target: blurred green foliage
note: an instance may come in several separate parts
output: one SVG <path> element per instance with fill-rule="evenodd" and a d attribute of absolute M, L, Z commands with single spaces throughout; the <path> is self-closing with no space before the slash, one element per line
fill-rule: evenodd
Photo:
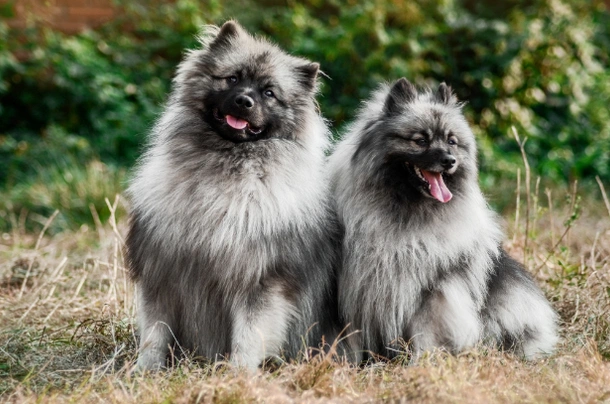
<path fill-rule="evenodd" d="M 497 177 L 513 176 L 522 163 L 510 129 L 513 125 L 522 136 L 528 136 L 526 151 L 536 172 L 557 182 L 597 175 L 610 180 L 610 66 L 608 52 L 610 48 L 610 14 L 601 1 L 487 1 L 403 1 L 373 0 L 365 2 L 311 1 L 293 4 L 291 8 L 277 7 L 263 18 L 263 31 L 287 49 L 319 61 L 331 80 L 327 81 L 321 100 L 322 110 L 339 125 L 352 117 L 359 103 L 379 82 L 404 76 L 420 85 L 436 86 L 442 80 L 452 85 L 459 98 L 468 102 L 465 110 L 479 138 L 482 151 L 482 180 L 491 187 Z"/>
<path fill-rule="evenodd" d="M 196 47 L 195 35 L 202 23 L 220 24 L 228 18 L 237 18 L 248 30 L 267 36 L 290 52 L 319 62 L 329 78 L 324 80 L 319 100 L 324 115 L 331 119 L 337 131 L 354 115 L 361 101 L 381 82 L 404 76 L 421 86 L 434 86 L 443 80 L 452 85 L 459 98 L 468 102 L 464 109 L 480 141 L 482 181 L 485 188 L 497 187 L 499 178 L 513 178 L 522 162 L 509 128 L 514 125 L 522 136 L 528 136 L 526 150 L 535 173 L 557 182 L 598 176 L 610 181 L 610 14 L 601 0 L 475 1 L 356 0 L 258 1 L 137 0 L 117 2 L 124 10 L 120 17 L 98 29 L 70 36 L 34 24 L 25 30 L 10 29 L 0 18 L 0 198 L 0 228 L 5 227 L 9 211 L 28 209 L 44 215 L 59 207 L 68 222 L 80 223 L 90 216 L 90 204 L 106 216 L 104 196 L 92 189 L 74 194 L 73 198 L 61 197 L 62 192 L 77 192 L 59 180 L 65 171 L 92 187 L 100 187 L 95 168 L 110 177 L 118 192 L 126 169 L 134 163 L 146 133 L 163 106 L 175 68 L 185 48 Z M 0 15 L 10 16 L 11 8 L 3 5 Z M 77 204 L 74 198 L 86 198 Z M 40 198 L 43 191 L 50 197 Z"/>

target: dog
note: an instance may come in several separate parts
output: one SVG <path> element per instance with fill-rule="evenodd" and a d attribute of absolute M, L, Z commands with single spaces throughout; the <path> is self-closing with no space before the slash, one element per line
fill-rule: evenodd
<path fill-rule="evenodd" d="M 503 349 L 511 349 L 529 359 L 551 353 L 557 342 L 557 317 L 549 303 L 526 270 L 506 253 L 501 245 L 503 237 L 497 216 L 489 207 L 478 185 L 477 156 L 475 138 L 462 112 L 462 107 L 449 87 L 443 83 L 434 91 L 419 91 L 403 77 L 390 85 L 382 85 L 363 106 L 330 157 L 331 188 L 339 220 L 344 230 L 342 250 L 343 262 L 338 276 L 340 313 L 345 322 L 360 331 L 351 340 L 356 361 L 378 356 L 392 358 L 404 351 L 402 342 L 407 342 L 414 359 L 429 349 L 440 348 L 456 353 L 482 343 L 489 343 Z"/>
<path fill-rule="evenodd" d="M 222 27 L 206 26 L 200 37 L 201 48 L 188 52 L 178 67 L 169 101 L 150 134 L 148 145 L 138 164 L 128 189 L 132 206 L 125 253 L 131 277 L 136 284 L 140 343 L 137 367 L 144 370 L 165 368 L 170 350 L 179 349 L 212 360 L 226 360 L 239 367 L 255 370 L 266 358 L 280 355 L 294 360 L 304 348 L 317 348 L 337 336 L 336 268 L 339 239 L 337 224 L 329 202 L 328 179 L 322 168 L 330 137 L 326 121 L 319 114 L 315 99 L 319 64 L 287 54 L 266 40 L 250 35 L 236 21 L 228 21 Z"/>

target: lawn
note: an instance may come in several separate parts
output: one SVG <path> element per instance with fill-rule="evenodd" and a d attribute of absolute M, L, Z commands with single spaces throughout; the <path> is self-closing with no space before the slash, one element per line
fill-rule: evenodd
<path fill-rule="evenodd" d="M 392 401 L 482 403 L 599 402 L 610 401 L 610 204 L 604 202 L 601 186 L 584 191 L 558 188 L 544 189 L 533 180 L 530 192 L 521 191 L 514 208 L 504 214 L 507 236 L 505 247 L 513 256 L 526 263 L 561 317 L 561 342 L 555 354 L 539 361 L 527 362 L 510 354 L 480 347 L 456 356 L 441 352 L 432 352 L 409 365 L 403 360 L 358 368 L 347 364 L 330 354 L 317 356 L 296 364 L 275 365 L 252 374 L 222 364 L 204 365 L 184 358 L 168 371 L 146 376 L 133 372 L 137 343 L 134 326 L 134 288 L 124 268 L 122 245 L 126 229 L 126 215 L 111 215 L 107 222 L 81 226 L 79 230 L 50 233 L 55 216 L 46 217 L 47 228 L 39 232 L 29 232 L 28 220 L 41 220 L 24 212 L 14 212 L 12 230 L 0 237 L 0 401 L 17 403 L 90 402 L 143 403 L 180 402 L 361 402 Z M 111 212 L 125 212 L 127 203 L 123 198 L 110 196 L 108 203 Z M 520 184 L 511 184 L 512 189 L 525 187 Z"/>

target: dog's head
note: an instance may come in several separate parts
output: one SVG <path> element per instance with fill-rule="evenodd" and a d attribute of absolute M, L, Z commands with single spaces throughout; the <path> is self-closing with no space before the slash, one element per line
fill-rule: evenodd
<path fill-rule="evenodd" d="M 395 190 L 405 193 L 411 199 L 423 196 L 444 203 L 449 202 L 456 193 L 460 193 L 467 185 L 468 178 L 476 175 L 476 149 L 474 137 L 461 111 L 461 106 L 449 87 L 442 83 L 436 91 L 420 92 L 408 81 L 402 78 L 391 85 L 384 98 L 380 117 L 368 127 L 355 156 L 367 150 L 375 152 L 368 156 L 375 161 L 383 181 Z"/>
<path fill-rule="evenodd" d="M 320 65 L 288 55 L 272 44 L 260 38 L 253 37 L 234 21 L 229 21 L 220 28 L 208 27 L 201 36 L 202 50 L 191 52 L 180 66 L 176 80 L 179 102 L 200 114 L 202 120 L 217 134 L 227 140 L 237 143 L 276 137 L 290 138 L 298 134 L 305 110 L 314 108 L 314 96 L 317 88 L 316 81 Z"/>

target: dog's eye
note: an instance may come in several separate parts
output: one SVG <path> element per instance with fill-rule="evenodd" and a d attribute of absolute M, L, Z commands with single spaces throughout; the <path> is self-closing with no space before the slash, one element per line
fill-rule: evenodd
<path fill-rule="evenodd" d="M 428 143 L 427 139 L 423 138 L 417 138 L 412 140 L 419 146 L 426 146 Z"/>
<path fill-rule="evenodd" d="M 231 84 L 235 84 L 239 81 L 238 80 L 237 76 L 233 75 L 226 78 L 227 82 L 227 83 Z"/>
<path fill-rule="evenodd" d="M 268 90 L 265 90 L 263 94 L 267 97 L 271 98 L 275 96 L 274 92 L 272 90 L 266 89 Z"/>
<path fill-rule="evenodd" d="M 457 145 L 458 143 L 456 138 L 454 137 L 450 137 L 448 140 L 448 144 L 451 145 Z"/>

